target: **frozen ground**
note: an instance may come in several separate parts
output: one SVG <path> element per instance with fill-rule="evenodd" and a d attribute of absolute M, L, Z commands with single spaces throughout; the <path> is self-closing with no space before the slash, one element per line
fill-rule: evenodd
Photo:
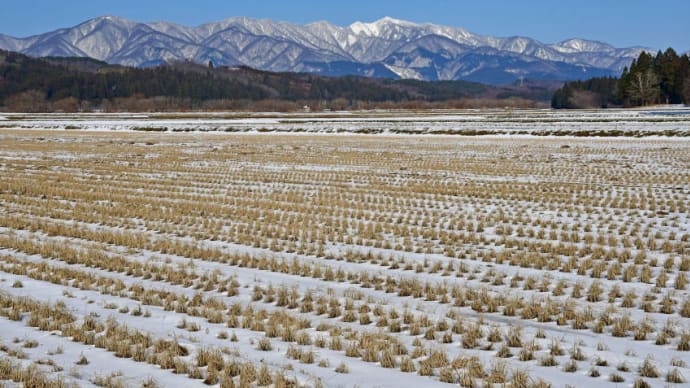
<path fill-rule="evenodd" d="M 580 387 L 685 386 L 690 375 L 690 255 L 690 141 L 685 110 L 596 112 L 496 111 L 412 114 L 254 115 L 238 117 L 223 115 L 128 116 L 124 115 L 7 115 L 0 123 L 0 376 L 30 387 L 37 377 L 82 386 L 312 386 L 343 387 L 498 386 Z M 262 131 L 382 132 L 390 136 L 308 134 L 286 136 L 252 133 Z M 131 130 L 136 126 L 181 131 L 230 129 L 249 133 L 145 133 Z M 441 136 L 448 131 L 476 135 L 488 132 L 494 136 Z"/>

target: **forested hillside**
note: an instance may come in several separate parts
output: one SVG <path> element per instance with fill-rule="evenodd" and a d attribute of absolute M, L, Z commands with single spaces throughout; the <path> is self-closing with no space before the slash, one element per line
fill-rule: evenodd
<path fill-rule="evenodd" d="M 308 105 L 315 109 L 351 109 L 381 107 L 472 107 L 476 105 L 497 106 L 534 106 L 548 99 L 553 90 L 550 84 L 528 84 L 521 86 L 495 87 L 462 81 L 429 82 L 405 80 L 376 79 L 352 76 L 335 78 L 293 73 L 274 73 L 245 68 L 214 67 L 212 63 L 202 65 L 189 62 L 179 62 L 145 69 L 116 66 L 85 58 L 51 58 L 37 59 L 11 52 L 0 52 L 0 107 L 5 110 L 26 112 L 100 110 L 120 111 L 210 109 L 293 110 Z"/>

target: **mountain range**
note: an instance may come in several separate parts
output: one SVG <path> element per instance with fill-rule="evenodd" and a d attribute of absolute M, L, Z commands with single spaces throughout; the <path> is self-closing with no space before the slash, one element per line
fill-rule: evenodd
<path fill-rule="evenodd" d="M 153 66 L 168 62 L 183 60 L 233 67 L 247 66 L 261 70 L 310 73 L 329 76 L 354 75 L 382 78 L 398 78 L 424 80 L 463 80 L 494 84 L 507 84 L 523 79 L 556 80 L 574 80 L 600 76 L 617 75 L 646 49 L 642 47 L 617 48 L 605 43 L 580 39 L 572 39 L 553 44 L 546 44 L 527 37 L 499 38 L 475 34 L 460 28 L 408 22 L 387 17 L 371 23 L 354 23 L 346 27 L 320 22 L 303 25 L 238 17 L 194 27 L 189 27 L 167 22 L 141 23 L 113 16 L 105 16 L 89 20 L 79 25 L 25 38 L 16 38 L 0 34 L 0 48 L 37 57 L 88 57 L 114 64 L 142 67 Z"/>

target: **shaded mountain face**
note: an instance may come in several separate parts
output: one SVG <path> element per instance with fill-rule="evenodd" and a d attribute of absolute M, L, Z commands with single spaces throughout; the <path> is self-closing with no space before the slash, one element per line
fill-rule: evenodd
<path fill-rule="evenodd" d="M 0 35 L 0 48 L 37 56 L 83 56 L 116 64 L 145 67 L 177 60 L 189 60 L 200 63 L 212 62 L 216 65 L 238 66 L 243 65 L 263 70 L 301 72 L 338 76 L 345 75 L 426 80 L 469 80 L 495 84 L 510 83 L 520 79 L 575 80 L 598 76 L 616 75 L 645 49 L 639 47 L 618 49 L 601 42 L 573 39 L 554 44 L 547 44 L 525 37 L 498 38 L 474 34 L 463 29 L 429 24 L 420 24 L 387 18 L 371 23 L 355 23 L 345 28 L 324 22 L 302 25 L 237 17 L 193 28 L 165 22 L 140 23 L 116 17 L 107 16 L 90 20 L 76 26 L 22 39 Z"/>

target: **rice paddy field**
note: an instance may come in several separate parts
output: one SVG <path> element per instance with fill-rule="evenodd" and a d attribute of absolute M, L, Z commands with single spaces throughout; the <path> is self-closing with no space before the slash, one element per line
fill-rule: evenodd
<path fill-rule="evenodd" d="M 448 114 L 282 115 L 133 116 L 121 115 L 4 115 L 0 120 L 0 379 L 13 386 L 280 387 L 687 387 L 690 365 L 690 116 L 665 112 L 470 112 Z"/>

